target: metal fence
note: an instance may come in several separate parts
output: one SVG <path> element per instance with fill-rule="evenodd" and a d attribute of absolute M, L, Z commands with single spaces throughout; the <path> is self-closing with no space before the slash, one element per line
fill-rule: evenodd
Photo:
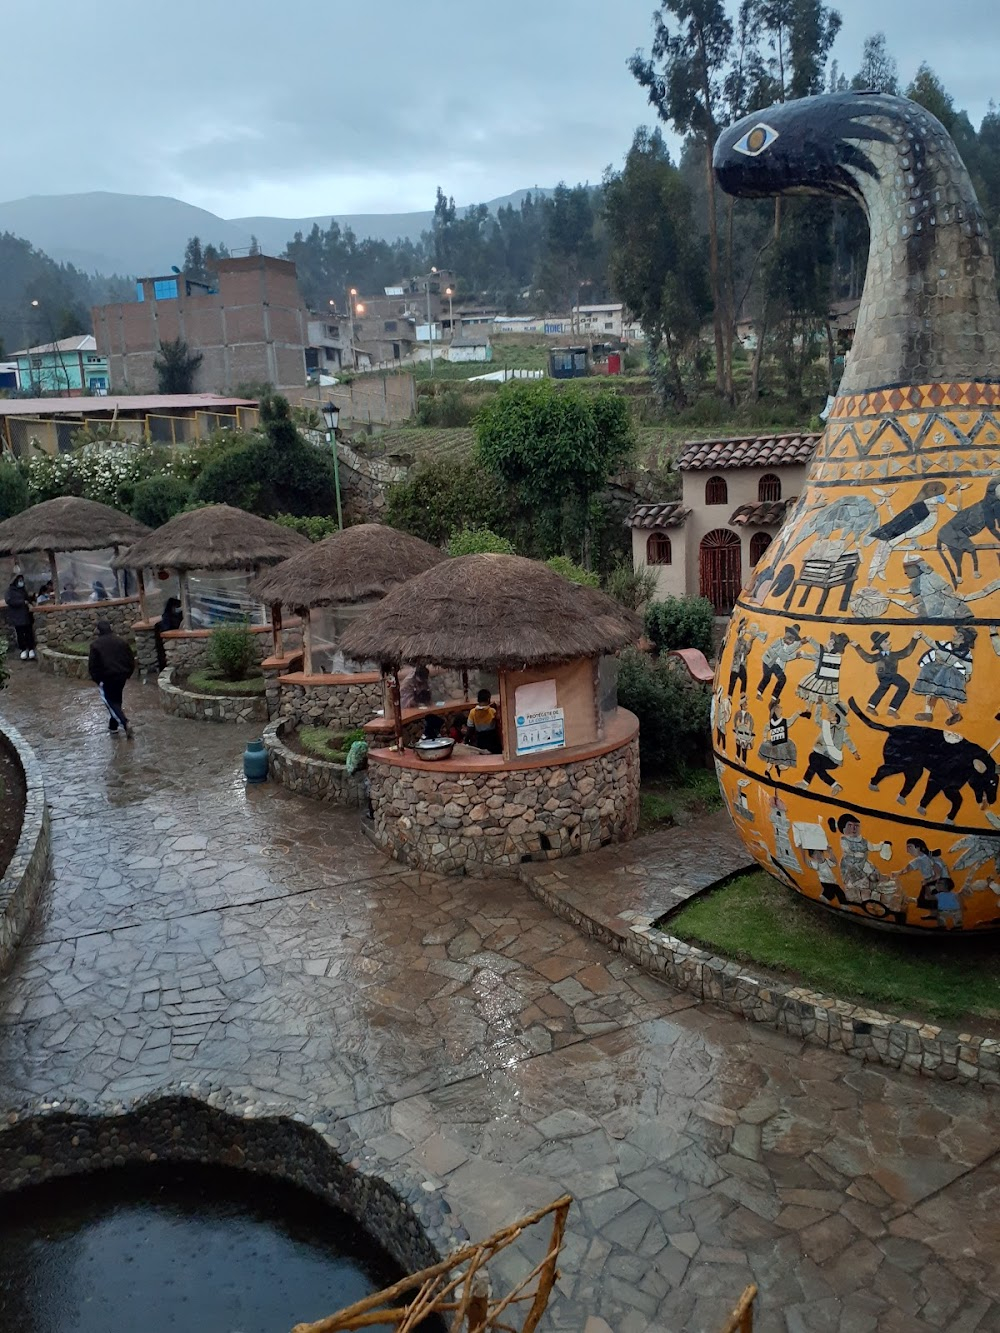
<path fill-rule="evenodd" d="M 0 446 L 17 457 L 30 458 L 40 453 L 53 456 L 73 450 L 75 433 L 85 428 L 114 428 L 117 439 L 172 446 L 196 443 L 223 429 L 251 430 L 258 424 L 259 414 L 257 407 L 238 407 L 228 412 L 201 410 L 189 415 L 145 414 L 135 417 L 92 417 L 68 418 L 10 416 L 0 417 Z"/>

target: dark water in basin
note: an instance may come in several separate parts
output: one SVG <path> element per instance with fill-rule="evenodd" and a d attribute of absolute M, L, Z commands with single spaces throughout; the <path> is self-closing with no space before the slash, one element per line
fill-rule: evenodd
<path fill-rule="evenodd" d="M 352 1219 L 331 1209 L 307 1193 L 280 1182 L 224 1169 L 155 1165 L 57 1181 L 17 1194 L 0 1197 L 0 1331 L 15 1333 L 287 1333 L 296 1323 L 320 1319 L 404 1276 Z"/>

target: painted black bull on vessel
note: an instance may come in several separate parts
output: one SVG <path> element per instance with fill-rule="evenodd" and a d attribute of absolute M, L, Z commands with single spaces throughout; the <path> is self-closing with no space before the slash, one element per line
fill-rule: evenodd
<path fill-rule="evenodd" d="M 968 786 L 983 809 L 997 801 L 999 776 L 997 764 L 988 750 L 953 733 L 923 726 L 905 725 L 892 727 L 871 721 L 852 697 L 849 702 L 853 711 L 867 727 L 886 733 L 881 764 L 871 779 L 869 788 L 876 791 L 885 777 L 904 775 L 904 782 L 897 800 L 902 805 L 926 770 L 927 784 L 917 809 L 917 814 L 924 815 L 929 804 L 941 792 L 952 802 L 946 821 L 953 823 L 963 802 L 962 788 Z"/>

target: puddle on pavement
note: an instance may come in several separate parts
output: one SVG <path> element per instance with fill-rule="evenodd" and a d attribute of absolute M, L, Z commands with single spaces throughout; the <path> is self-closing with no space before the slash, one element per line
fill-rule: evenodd
<path fill-rule="evenodd" d="M 294 1186 L 221 1168 L 168 1166 L 164 1164 L 60 1180 L 4 1197 L 0 1210 L 0 1328 L 28 1333 L 108 1333 L 109 1329 L 147 1333 L 285 1333 L 297 1323 L 318 1320 L 404 1276 L 355 1221 Z M 439 1326 L 425 1321 L 423 1333 L 435 1333 Z"/>

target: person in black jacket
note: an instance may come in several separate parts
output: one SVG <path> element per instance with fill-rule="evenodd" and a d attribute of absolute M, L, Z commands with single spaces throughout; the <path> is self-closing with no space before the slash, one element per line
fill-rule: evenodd
<path fill-rule="evenodd" d="M 161 616 L 154 626 L 154 633 L 156 652 L 159 670 L 164 670 L 167 664 L 162 637 L 163 632 L 176 631 L 182 627 L 183 615 L 181 603 L 178 598 L 170 597 L 166 602 Z"/>
<path fill-rule="evenodd" d="M 129 644 L 114 634 L 109 623 L 105 619 L 97 622 L 97 636 L 91 644 L 88 663 L 89 674 L 98 686 L 100 695 L 109 713 L 109 732 L 114 733 L 123 728 L 127 738 L 131 739 L 132 735 L 130 724 L 123 710 L 123 688 L 135 669 L 135 657 Z"/>
<path fill-rule="evenodd" d="M 36 660 L 33 616 L 23 574 L 17 573 L 8 587 L 5 598 L 8 622 L 14 628 L 20 660 Z"/>

